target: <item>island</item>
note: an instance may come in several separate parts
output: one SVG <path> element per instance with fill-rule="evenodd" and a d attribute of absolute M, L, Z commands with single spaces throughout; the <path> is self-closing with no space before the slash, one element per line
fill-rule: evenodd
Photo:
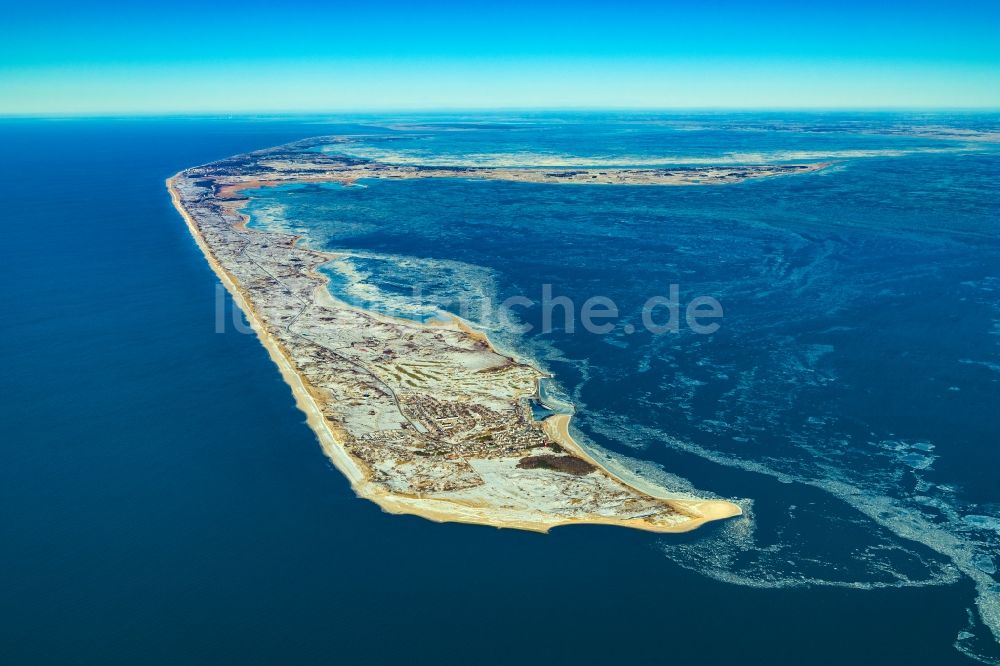
<path fill-rule="evenodd" d="M 280 184 L 328 182 L 346 184 L 370 178 L 473 178 L 569 184 L 705 185 L 816 171 L 827 164 L 798 164 L 656 169 L 573 169 L 406 166 L 340 156 L 319 149 L 342 140 L 336 137 L 318 137 L 186 169 L 167 180 L 170 197 L 215 273 L 240 307 L 283 376 L 328 457 L 349 480 L 355 493 L 391 513 L 417 515 L 434 521 L 471 523 L 544 532 L 557 525 L 608 524 L 659 532 L 683 532 L 710 521 L 741 515 L 741 506 L 731 501 L 684 496 L 613 470 L 572 439 L 569 414 L 555 414 L 538 422 L 531 407 L 545 374 L 529 363 L 497 350 L 486 335 L 459 318 L 427 322 L 399 319 L 353 306 L 334 298 L 319 267 L 337 255 L 303 246 L 295 235 L 248 229 L 244 209 L 251 189 Z"/>

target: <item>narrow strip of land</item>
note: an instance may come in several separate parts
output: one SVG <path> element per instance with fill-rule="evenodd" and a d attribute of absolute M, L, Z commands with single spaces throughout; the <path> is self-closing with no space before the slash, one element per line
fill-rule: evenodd
<path fill-rule="evenodd" d="M 457 175 L 451 170 L 396 167 L 333 158 L 310 149 L 316 142 L 302 142 L 188 169 L 167 180 L 171 197 L 209 263 L 247 317 L 282 374 L 329 457 L 349 479 L 355 492 L 390 512 L 414 514 L 436 521 L 453 521 L 541 531 L 567 524 L 610 524 L 661 532 L 678 532 L 742 513 L 738 504 L 721 500 L 680 497 L 638 482 L 629 483 L 604 467 L 570 436 L 569 417 L 561 414 L 538 423 L 533 417 L 528 400 L 537 397 L 542 373 L 531 365 L 497 352 L 486 336 L 462 322 L 427 324 L 387 317 L 351 306 L 332 297 L 319 267 L 333 256 L 301 246 L 294 236 L 246 228 L 243 209 L 249 189 L 287 182 L 351 182 L 360 178 L 437 177 Z M 619 171 L 600 182 L 641 182 L 673 175 Z M 576 182 L 577 174 L 559 175 L 539 170 L 527 179 L 521 169 L 510 180 L 538 179 L 542 182 Z M 506 178 L 504 170 L 464 170 L 459 176 Z"/>

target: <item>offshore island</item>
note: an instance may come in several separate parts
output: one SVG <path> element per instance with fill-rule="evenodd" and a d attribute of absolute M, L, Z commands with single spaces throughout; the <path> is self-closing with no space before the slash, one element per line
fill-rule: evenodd
<path fill-rule="evenodd" d="M 541 531 L 567 524 L 609 524 L 660 532 L 683 532 L 712 521 L 742 514 L 740 506 L 729 501 L 686 497 L 631 478 L 627 481 L 602 465 L 569 435 L 569 415 L 559 413 L 537 422 L 530 405 L 545 374 L 531 365 L 497 351 L 486 336 L 459 319 L 429 323 L 393 318 L 349 305 L 333 297 L 318 268 L 336 255 L 302 247 L 297 236 L 249 229 L 244 211 L 250 189 L 283 184 L 327 182 L 349 185 L 362 178 L 478 178 L 543 183 L 662 185 L 710 185 L 815 171 L 828 166 L 824 163 L 652 169 L 615 168 L 581 169 L 404 166 L 336 156 L 317 149 L 343 139 L 319 137 L 183 170 L 166 181 L 171 197 L 209 263 L 249 321 L 288 384 L 329 459 L 348 478 L 355 493 L 391 513 L 412 514 L 440 522 L 462 522 Z"/>

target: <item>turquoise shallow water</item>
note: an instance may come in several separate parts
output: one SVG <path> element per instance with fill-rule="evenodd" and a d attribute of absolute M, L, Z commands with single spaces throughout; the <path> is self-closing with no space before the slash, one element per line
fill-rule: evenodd
<path fill-rule="evenodd" d="M 3 123 L 5 227 L 4 290 L 3 464 L 0 468 L 0 648 L 9 662 L 327 662 L 333 658 L 452 663 L 637 660 L 712 663 L 971 663 L 962 651 L 995 660 L 996 646 L 975 602 L 988 604 L 1000 513 L 997 485 L 1000 247 L 996 226 L 999 156 L 991 144 L 884 135 L 899 123 L 996 129 L 996 117 L 776 116 L 618 118 L 492 118 L 488 127 L 438 118 L 394 119 L 392 131 L 370 117 L 319 124 L 318 119 L 17 122 Z M 313 246 L 348 251 L 334 292 L 379 307 L 429 314 L 466 296 L 468 314 L 503 344 L 554 372 L 551 394 L 576 404 L 578 433 L 596 449 L 657 480 L 749 500 L 749 517 L 670 538 L 607 528 L 564 529 L 542 536 L 389 516 L 351 495 L 346 482 L 326 461 L 267 355 L 253 336 L 215 332 L 216 282 L 167 199 L 162 179 L 185 166 L 317 134 L 365 134 L 349 150 L 413 161 L 544 162 L 601 161 L 838 158 L 830 172 L 719 187 L 642 188 L 548 186 L 459 180 L 374 182 L 351 188 L 309 187 L 261 191 L 253 202 L 254 224 L 298 229 Z M 539 307 L 517 310 L 534 331 L 514 335 L 481 307 L 485 299 L 540 295 L 543 284 L 577 302 L 598 294 L 613 298 L 623 314 L 612 334 L 541 332 Z M 685 299 L 707 293 L 722 302 L 726 315 L 713 336 L 628 334 L 645 299 L 675 283 Z"/>

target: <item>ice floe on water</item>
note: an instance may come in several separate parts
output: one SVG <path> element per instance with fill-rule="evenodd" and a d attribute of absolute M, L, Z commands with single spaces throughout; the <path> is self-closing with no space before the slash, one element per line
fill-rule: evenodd
<path fill-rule="evenodd" d="M 420 259 L 397 255 L 347 251 L 336 253 L 336 258 L 323 265 L 322 270 L 331 276 L 331 291 L 334 295 L 358 307 L 388 315 L 423 320 L 451 313 L 476 322 L 487 321 L 491 315 L 486 309 L 493 302 L 496 288 L 493 274 L 488 269 L 457 261 Z"/>
<path fill-rule="evenodd" d="M 978 616 L 996 639 L 1000 641 L 1000 587 L 995 579 L 996 569 L 992 553 L 997 552 L 1000 515 L 966 513 L 950 488 L 942 487 L 934 498 L 923 495 L 888 496 L 883 488 L 866 486 L 863 474 L 854 479 L 850 470 L 818 465 L 811 470 L 800 463 L 773 458 L 755 460 L 713 451 L 653 428 L 636 425 L 614 413 L 591 413 L 587 426 L 596 432 L 638 448 L 656 443 L 727 466 L 761 474 L 786 483 L 796 483 L 818 489 L 858 511 L 852 518 L 834 510 L 815 511 L 811 519 L 803 517 L 801 504 L 791 509 L 786 521 L 774 527 L 774 516 L 769 516 L 769 535 L 762 536 L 760 522 L 750 509 L 744 516 L 721 524 L 710 536 L 683 543 L 663 542 L 663 553 L 675 563 L 719 580 L 752 587 L 774 587 L 816 585 L 860 588 L 925 586 L 954 583 L 964 575 L 976 584 Z M 839 531 L 854 530 L 852 540 L 864 544 L 856 556 L 843 557 L 815 549 L 804 526 L 811 524 L 830 524 L 832 520 Z M 929 442 L 916 442 L 903 448 L 933 449 Z"/>
<path fill-rule="evenodd" d="M 957 572 L 948 567 L 922 557 L 904 546 L 884 538 L 853 547 L 846 564 L 838 562 L 808 543 L 808 537 L 793 532 L 791 519 L 821 521 L 824 530 L 851 531 L 861 532 L 862 526 L 847 520 L 796 507 L 788 513 L 789 523 L 776 529 L 773 541 L 761 537 L 752 509 L 744 506 L 745 515 L 720 525 L 713 535 L 687 543 L 678 543 L 665 540 L 660 544 L 663 552 L 677 564 L 724 582 L 748 587 L 777 588 L 820 586 L 871 589 L 890 587 L 921 587 L 952 583 L 958 580 Z"/>
<path fill-rule="evenodd" d="M 986 553 L 978 553 L 973 556 L 973 563 L 975 567 L 984 573 L 992 575 L 996 573 L 997 569 L 993 557 Z"/>
<path fill-rule="evenodd" d="M 963 517 L 962 522 L 969 528 L 1000 533 L 1000 517 L 988 515 L 983 515 L 971 514 Z"/>
<path fill-rule="evenodd" d="M 966 628 L 958 632 L 953 646 L 961 653 L 970 658 L 990 666 L 1000 666 L 1000 657 L 996 653 L 996 647 L 990 636 L 983 636 L 978 630 L 976 614 L 972 608 L 966 608 Z"/>

